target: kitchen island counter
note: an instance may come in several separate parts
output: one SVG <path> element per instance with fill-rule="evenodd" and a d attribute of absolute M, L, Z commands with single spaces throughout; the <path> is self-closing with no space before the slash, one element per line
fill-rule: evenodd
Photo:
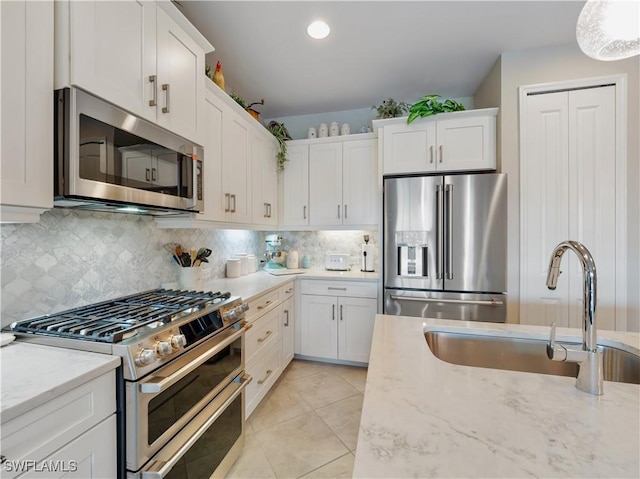
<path fill-rule="evenodd" d="M 353 478 L 461 477 L 640 477 L 640 386 L 606 381 L 603 396 L 593 396 L 576 389 L 574 378 L 463 366 L 443 362 L 432 354 L 424 338 L 424 330 L 443 330 L 467 333 L 548 339 L 549 328 L 530 326 L 493 324 L 377 315 L 353 473 Z M 640 334 L 598 331 L 598 342 L 637 352 L 640 347 Z M 558 340 L 581 342 L 580 330 L 558 328 Z"/>

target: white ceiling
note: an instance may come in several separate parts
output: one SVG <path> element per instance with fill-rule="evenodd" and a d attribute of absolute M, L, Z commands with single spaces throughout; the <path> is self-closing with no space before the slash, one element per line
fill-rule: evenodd
<path fill-rule="evenodd" d="M 266 118 L 370 107 L 389 97 L 412 103 L 422 95 L 434 93 L 453 98 L 472 96 L 502 52 L 575 42 L 575 25 L 584 1 L 323 1 L 203 1 L 179 0 L 179 8 L 217 50 L 207 56 L 207 63 L 214 67 L 219 59 L 222 64 L 228 92 L 233 89 L 249 102 L 265 99 L 265 105 L 256 108 Z M 331 34 L 324 40 L 314 40 L 306 35 L 306 26 L 315 19 L 323 19 L 331 26 Z"/>

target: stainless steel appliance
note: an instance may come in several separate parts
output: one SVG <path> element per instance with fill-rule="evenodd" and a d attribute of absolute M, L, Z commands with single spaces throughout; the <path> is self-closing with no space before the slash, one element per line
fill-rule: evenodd
<path fill-rule="evenodd" d="M 54 206 L 158 215 L 168 215 L 203 211 L 202 163 L 203 148 L 83 91 L 73 88 L 66 88 L 55 91 L 54 158 L 55 179 L 54 184 Z"/>
<path fill-rule="evenodd" d="M 268 270 L 280 270 L 286 268 L 285 263 L 286 253 L 283 249 L 282 244 L 282 237 L 276 234 L 272 234 L 265 237 L 266 250 L 265 254 L 266 262 L 264 268 Z"/>
<path fill-rule="evenodd" d="M 384 310 L 386 314 L 452 319 L 502 322 L 506 321 L 507 178 L 505 174 L 480 174 L 441 175 L 391 178 L 384 178 Z"/>
<path fill-rule="evenodd" d="M 244 389 L 251 379 L 244 371 L 244 314 L 248 307 L 242 300 L 229 294 L 158 289 L 38 318 L 12 323 L 11 330 L 20 340 L 116 355 L 123 359 L 118 375 L 119 453 L 119 478 L 208 478 L 213 474 L 223 476 L 239 454 L 244 442 Z"/>

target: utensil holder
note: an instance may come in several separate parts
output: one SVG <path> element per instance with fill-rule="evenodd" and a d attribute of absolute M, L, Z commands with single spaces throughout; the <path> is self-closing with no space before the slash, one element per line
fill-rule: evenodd
<path fill-rule="evenodd" d="M 180 269 L 180 275 L 179 280 L 181 289 L 188 290 L 198 290 L 202 288 L 202 270 L 198 267 L 184 267 Z"/>

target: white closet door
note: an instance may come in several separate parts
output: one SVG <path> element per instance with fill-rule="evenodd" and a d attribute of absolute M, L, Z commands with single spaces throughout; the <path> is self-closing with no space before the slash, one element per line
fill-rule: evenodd
<path fill-rule="evenodd" d="M 569 237 L 585 244 L 595 259 L 597 273 L 597 315 L 598 329 L 615 330 L 616 298 L 616 198 L 615 194 L 616 178 L 615 149 L 615 86 L 572 91 L 568 94 L 569 112 L 569 138 L 571 143 L 569 149 Z M 583 308 L 582 271 L 577 261 L 573 261 L 570 276 L 570 327 L 582 327 Z"/>
<path fill-rule="evenodd" d="M 560 279 L 558 288 L 553 292 L 546 287 L 546 277 L 551 253 L 556 245 L 569 237 L 568 149 L 568 104 L 566 92 L 527 96 L 527 133 L 521 140 L 525 146 L 521 160 L 521 295 L 520 322 L 524 324 L 550 325 L 554 321 L 560 326 L 568 326 L 569 310 L 568 306 L 569 290 L 565 275 Z"/>

